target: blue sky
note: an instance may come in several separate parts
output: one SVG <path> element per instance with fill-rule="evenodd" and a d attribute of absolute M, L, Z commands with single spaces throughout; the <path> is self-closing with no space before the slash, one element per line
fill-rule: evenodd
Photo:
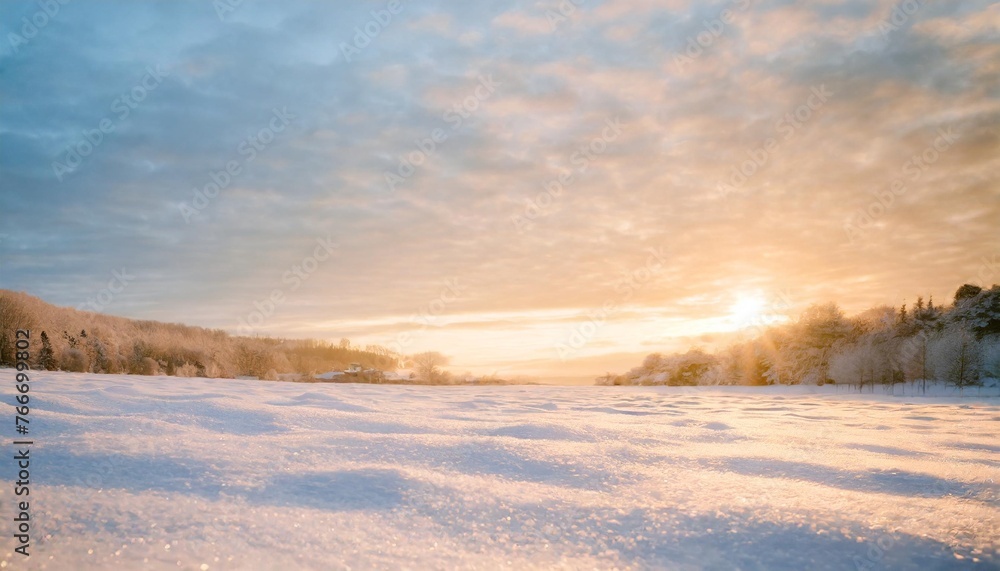
<path fill-rule="evenodd" d="M 964 281 L 999 282 L 1000 6 L 992 2 L 684 1 L 414 3 L 222 2 L 75 2 L 4 2 L 0 20 L 0 287 L 25 291 L 51 302 L 133 317 L 297 337 L 349 338 L 410 351 L 441 350 L 463 368 L 546 374 L 613 368 L 641 354 L 691 343 L 713 345 L 741 326 L 732 308 L 756 299 L 760 316 L 795 313 L 812 302 L 835 300 L 851 311 L 931 294 L 946 298 Z"/>

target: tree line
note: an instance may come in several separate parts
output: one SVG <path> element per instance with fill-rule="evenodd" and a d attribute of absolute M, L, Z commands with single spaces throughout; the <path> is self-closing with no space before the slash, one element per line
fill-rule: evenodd
<path fill-rule="evenodd" d="M 188 377 L 230 378 L 238 376 L 252 376 L 273 381 L 281 373 L 298 373 L 309 377 L 319 372 L 346 368 L 351 363 L 360 363 L 363 367 L 389 371 L 398 368 L 403 357 L 382 346 L 355 347 L 345 338 L 336 344 L 311 339 L 295 340 L 265 337 L 246 337 L 232 336 L 221 330 L 151 321 L 135 320 L 51 305 L 38 298 L 19 292 L 0 290 L 0 366 L 15 366 L 14 330 L 29 328 L 32 332 L 32 366 L 36 369 L 115 374 L 168 375 Z"/>
<path fill-rule="evenodd" d="M 795 321 L 762 328 L 755 337 L 713 354 L 696 347 L 684 353 L 666 355 L 655 353 L 648 356 L 641 365 L 622 375 L 608 374 L 597 379 L 600 385 L 702 385 L 846 384 L 864 388 L 908 382 L 942 381 L 960 387 L 979 385 L 984 378 L 1000 378 L 1000 285 L 987 290 L 967 283 L 958 289 L 951 304 L 943 307 L 920 297 L 912 307 L 876 307 L 849 318 L 835 303 L 812 305 Z"/>

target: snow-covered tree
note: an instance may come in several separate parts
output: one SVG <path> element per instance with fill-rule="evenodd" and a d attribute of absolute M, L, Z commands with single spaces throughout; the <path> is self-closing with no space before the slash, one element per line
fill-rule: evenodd
<path fill-rule="evenodd" d="M 26 306 L 23 297 L 11 292 L 0 291 L 0 365 L 12 366 L 16 365 L 15 344 L 15 331 L 19 329 L 30 329 L 35 323 L 34 317 Z"/>
<path fill-rule="evenodd" d="M 982 351 L 982 371 L 984 376 L 996 379 L 1000 379 L 1000 335 L 985 337 L 980 343 Z"/>
<path fill-rule="evenodd" d="M 975 290 L 969 289 L 963 296 L 961 289 L 956 296 L 956 304 L 953 310 L 948 314 L 948 320 L 953 323 L 961 323 L 980 339 L 988 335 L 995 335 L 1000 334 L 1000 286 L 995 286 L 989 290 L 980 290 L 975 296 L 970 293 Z"/>
<path fill-rule="evenodd" d="M 63 370 L 73 372 L 86 372 L 89 368 L 89 362 L 84 351 L 74 347 L 69 347 L 64 351 L 61 359 L 60 368 Z"/>
<path fill-rule="evenodd" d="M 839 384 L 857 384 L 861 389 L 866 385 L 873 387 L 877 384 L 890 385 L 903 380 L 896 358 L 898 354 L 899 342 L 892 330 L 886 330 L 869 332 L 854 343 L 843 345 L 830 361 L 830 378 Z"/>
<path fill-rule="evenodd" d="M 931 340 L 928 348 L 930 367 L 936 379 L 948 382 L 960 387 L 970 386 L 978 383 L 982 372 L 982 350 L 979 343 L 974 334 L 959 326 L 952 326 L 947 328 Z"/>
<path fill-rule="evenodd" d="M 438 352 L 424 352 L 412 356 L 413 361 L 417 375 L 421 379 L 428 382 L 438 382 L 444 380 L 444 376 L 439 367 L 446 366 L 449 362 L 449 358 Z"/>

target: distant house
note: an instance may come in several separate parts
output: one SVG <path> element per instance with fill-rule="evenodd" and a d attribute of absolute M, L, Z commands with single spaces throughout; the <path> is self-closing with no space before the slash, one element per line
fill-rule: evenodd
<path fill-rule="evenodd" d="M 359 363 L 351 363 L 348 368 L 343 373 L 352 374 L 357 374 L 362 372 L 364 367 Z"/>

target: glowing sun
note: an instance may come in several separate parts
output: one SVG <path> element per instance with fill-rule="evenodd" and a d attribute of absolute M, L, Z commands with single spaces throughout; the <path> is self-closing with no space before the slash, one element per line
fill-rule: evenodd
<path fill-rule="evenodd" d="M 763 295 L 758 293 L 752 294 L 741 294 L 737 296 L 737 301 L 730 307 L 730 316 L 737 326 L 745 326 L 760 322 L 763 318 L 766 307 L 766 301 Z"/>

